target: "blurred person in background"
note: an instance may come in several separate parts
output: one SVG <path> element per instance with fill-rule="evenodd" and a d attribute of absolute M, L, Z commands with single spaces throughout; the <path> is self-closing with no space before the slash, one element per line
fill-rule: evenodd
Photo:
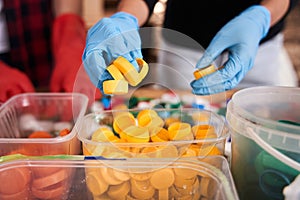
<path fill-rule="evenodd" d="M 0 101 L 4 102 L 11 97 L 17 94 L 29 92 L 41 91 L 60 92 L 72 92 L 78 71 L 82 63 L 81 57 L 85 45 L 86 31 L 85 24 L 81 16 L 82 8 L 82 0 L 0 0 Z M 94 88 L 87 75 L 87 79 L 77 89 L 82 92 L 91 94 L 95 91 L 88 91 Z"/>
<path fill-rule="evenodd" d="M 163 27 L 180 32 L 193 39 L 205 49 L 204 53 L 200 52 L 189 43 L 185 43 L 178 38 L 162 34 L 163 45 L 177 53 L 173 56 L 168 52 L 162 52 L 158 59 L 160 63 L 171 67 L 188 79 L 190 83 L 186 84 L 169 74 L 161 67 L 155 69 L 160 79 L 172 82 L 173 88 L 188 89 L 192 87 L 193 94 L 202 95 L 207 95 L 244 87 L 263 85 L 274 85 L 297 86 L 297 77 L 292 64 L 283 46 L 283 31 L 285 19 L 295 5 L 298 0 L 271 0 L 221 1 L 217 0 L 188 2 L 179 0 L 167 0 Z M 138 69 L 135 59 L 142 56 L 141 49 L 141 42 L 138 31 L 140 26 L 144 25 L 152 14 L 154 7 L 158 0 L 121 0 L 117 8 L 117 12 L 108 18 L 102 19 L 89 30 L 83 58 L 84 65 L 93 83 L 101 89 L 103 80 L 111 78 L 105 69 L 111 61 L 121 55 L 128 59 Z M 196 68 L 203 68 L 218 60 L 218 65 L 221 69 L 214 73 L 198 80 L 194 80 L 193 73 Z M 184 57 L 186 61 L 178 60 L 178 55 Z M 106 42 L 111 37 L 114 41 L 110 43 Z M 187 67 L 191 62 L 194 67 Z M 124 35 L 117 38 L 116 35 Z"/>

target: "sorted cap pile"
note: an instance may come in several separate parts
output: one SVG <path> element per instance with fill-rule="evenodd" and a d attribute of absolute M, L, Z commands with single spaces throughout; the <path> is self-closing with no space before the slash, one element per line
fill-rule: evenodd
<path fill-rule="evenodd" d="M 140 58 L 136 59 L 137 62 L 140 68 L 140 69 L 139 73 L 135 68 L 128 60 L 123 57 L 119 57 L 115 60 L 114 60 L 112 64 L 107 67 L 107 71 L 110 73 L 113 78 L 113 80 L 107 80 L 103 82 L 103 90 L 105 94 L 110 95 L 116 94 L 117 95 L 122 94 L 126 94 L 128 91 L 128 84 L 132 86 L 136 86 L 137 85 L 144 79 L 147 74 L 149 69 L 148 65 L 144 60 Z"/>
<path fill-rule="evenodd" d="M 97 155 L 109 157 L 160 157 L 167 158 L 165 157 L 193 156 L 220 155 L 223 153 L 217 147 L 215 142 L 209 142 L 205 143 L 204 141 L 217 138 L 217 135 L 213 126 L 208 124 L 198 124 L 192 125 L 189 123 L 181 121 L 180 118 L 172 117 L 164 119 L 154 110 L 146 109 L 138 112 L 135 117 L 131 112 L 125 111 L 116 112 L 114 113 L 111 126 L 105 125 L 101 125 L 97 130 L 92 133 L 91 138 L 92 144 L 87 144 L 83 146 L 83 151 L 85 155 Z M 185 144 L 177 145 L 172 141 L 189 141 Z M 198 117 L 196 114 L 194 117 Z"/>
<path fill-rule="evenodd" d="M 174 199 L 189 199 L 193 200 L 204 199 L 211 199 L 214 197 L 217 186 L 216 182 L 210 177 L 205 174 L 189 168 L 180 167 L 174 167 L 170 166 L 170 167 L 153 170 L 146 172 L 140 173 L 132 171 L 121 171 L 120 169 L 108 168 L 86 168 L 86 182 L 89 190 L 95 199 L 120 199 L 135 200 L 140 199 L 151 200 L 157 199 L 161 200 Z"/>

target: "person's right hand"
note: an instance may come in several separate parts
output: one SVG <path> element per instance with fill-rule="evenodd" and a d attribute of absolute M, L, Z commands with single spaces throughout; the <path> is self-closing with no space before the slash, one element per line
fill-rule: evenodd
<path fill-rule="evenodd" d="M 242 80 L 251 68 L 253 67 L 260 41 L 267 35 L 270 27 L 271 16 L 269 10 L 263 6 L 259 5 L 255 5 L 248 8 L 224 25 L 212 40 L 201 58 L 198 62 L 196 68 L 201 69 L 209 65 L 224 52 L 228 51 L 228 59 L 219 70 L 200 79 L 192 81 L 191 85 L 193 89 L 192 93 L 199 95 L 209 95 L 234 89 Z"/>
<path fill-rule="evenodd" d="M 110 65 L 112 61 L 121 56 L 127 59 L 139 71 L 138 65 L 135 58 L 142 58 L 141 47 L 141 41 L 138 30 L 138 21 L 134 16 L 124 12 L 118 12 L 110 17 L 104 18 L 94 25 L 88 32 L 85 49 L 82 57 L 84 64 L 86 70 L 93 84 L 97 87 L 103 92 L 103 81 L 107 80 L 112 78 L 106 69 L 106 67 Z"/>
<path fill-rule="evenodd" d="M 22 72 L 9 66 L 6 64 L 0 61 L 0 102 L 4 102 L 14 95 L 27 92 L 35 92 L 34 87 L 29 78 Z"/>

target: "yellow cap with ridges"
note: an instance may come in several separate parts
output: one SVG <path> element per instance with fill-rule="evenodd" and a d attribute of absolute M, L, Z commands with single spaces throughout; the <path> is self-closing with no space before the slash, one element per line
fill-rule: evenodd
<path fill-rule="evenodd" d="M 141 82 L 143 80 L 148 73 L 149 69 L 149 67 L 147 63 L 142 59 L 141 58 L 137 58 L 136 60 L 140 68 L 139 77 Z"/>
<path fill-rule="evenodd" d="M 133 196 L 138 199 L 149 199 L 154 196 L 155 192 L 155 188 L 151 185 L 149 181 L 138 181 L 134 179 L 132 179 L 130 180 L 131 186 L 131 192 L 132 196 Z"/>
<path fill-rule="evenodd" d="M 119 70 L 123 75 L 131 86 L 136 86 L 140 81 L 139 74 L 137 70 L 134 67 L 128 60 L 123 57 L 119 56 L 115 61 L 114 59 L 113 63 Z"/>
<path fill-rule="evenodd" d="M 149 132 L 147 128 L 135 126 L 131 126 L 121 131 L 126 135 L 126 140 L 131 143 L 144 143 L 149 142 L 150 136 L 149 137 Z"/>
<path fill-rule="evenodd" d="M 135 125 L 136 125 L 136 122 L 134 117 L 132 113 L 128 112 L 124 112 L 124 113 L 117 115 L 114 118 L 113 125 L 113 129 L 119 134 L 121 134 L 121 132 L 130 126 Z"/>
<path fill-rule="evenodd" d="M 136 86 L 137 85 L 144 79 L 147 74 L 149 70 L 149 66 L 148 65 L 143 59 L 139 58 L 136 59 L 140 69 L 139 73 L 135 68 L 128 60 L 121 56 L 114 60 L 112 64 L 107 67 L 108 72 L 110 73 L 114 80 L 108 80 L 103 82 L 103 87 L 104 93 L 109 95 L 116 94 L 126 94 L 128 91 L 128 83 L 132 86 Z M 123 82 L 124 80 L 127 84 L 127 85 Z"/>
<path fill-rule="evenodd" d="M 123 80 L 124 78 L 124 77 L 118 68 L 113 64 L 110 65 L 106 68 L 109 73 L 110 73 L 114 80 Z"/>
<path fill-rule="evenodd" d="M 107 193 L 111 200 L 112 199 L 125 199 L 130 190 L 130 184 L 127 180 L 126 182 L 124 182 L 118 185 L 111 185 L 108 190 Z"/>
<path fill-rule="evenodd" d="M 99 169 L 98 168 L 94 171 L 87 172 L 86 177 L 86 183 L 88 188 L 93 195 L 97 195 L 97 196 L 102 194 L 107 191 L 109 185 L 103 179 L 102 174 Z"/>
<path fill-rule="evenodd" d="M 198 69 L 193 73 L 196 80 L 197 80 L 203 77 L 213 73 L 213 72 L 217 71 L 217 69 L 214 65 L 210 65 L 204 68 Z"/>
<path fill-rule="evenodd" d="M 112 130 L 107 127 L 101 127 L 97 129 L 93 134 L 91 140 L 97 142 L 109 142 L 117 140 L 117 136 L 115 136 Z"/>
<path fill-rule="evenodd" d="M 193 135 L 191 131 L 191 125 L 187 123 L 178 122 L 174 122 L 168 127 L 169 137 L 172 140 L 190 140 L 194 139 Z"/>
<path fill-rule="evenodd" d="M 124 80 L 108 80 L 103 82 L 103 89 L 104 93 L 109 95 L 114 94 L 124 94 L 128 93 L 128 82 Z"/>

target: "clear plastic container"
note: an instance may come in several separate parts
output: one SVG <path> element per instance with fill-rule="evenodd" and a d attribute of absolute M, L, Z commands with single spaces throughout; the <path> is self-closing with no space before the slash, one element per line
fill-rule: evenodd
<path fill-rule="evenodd" d="M 237 200 L 238 196 L 231 176 L 227 160 L 221 156 L 213 156 L 205 159 L 205 161 L 186 159 L 179 159 L 173 162 L 167 159 L 135 159 L 105 160 L 91 160 L 78 156 L 72 158 L 67 156 L 67 160 L 49 156 L 48 158 L 34 158 L 20 159 L 4 162 L 0 166 L 0 182 L 5 184 L 0 184 L 0 199 L 37 199 L 41 200 L 48 199 L 62 199 L 73 200 L 84 199 L 89 200 L 130 199 L 153 199 L 157 200 L 180 199 L 190 199 L 197 200 L 201 199 L 230 200 Z"/>
<path fill-rule="evenodd" d="M 160 118 L 163 122 L 160 126 L 160 129 L 162 125 L 167 131 L 169 129 L 165 126 L 172 126 L 172 122 L 184 123 L 184 125 L 192 127 L 189 131 L 188 134 L 194 130 L 193 127 L 197 127 L 197 125 L 202 125 L 205 127 L 210 127 L 210 130 L 203 130 L 207 135 L 202 138 L 195 139 L 195 136 L 178 138 L 175 140 L 150 141 L 154 138 L 140 142 L 119 140 L 113 141 L 108 140 L 104 141 L 94 140 L 93 138 L 96 130 L 99 130 L 100 127 L 107 127 L 110 129 L 116 130 L 114 123 L 122 113 L 126 112 L 133 113 L 135 120 L 139 120 L 138 114 L 146 110 L 141 109 L 117 110 L 110 111 L 106 111 L 99 113 L 92 113 L 85 116 L 82 119 L 79 124 L 79 132 L 78 137 L 81 141 L 84 155 L 91 155 L 102 156 L 110 158 L 114 158 L 147 157 L 152 158 L 161 157 L 166 158 L 168 157 L 175 158 L 183 156 L 196 156 L 219 155 L 224 155 L 225 143 L 229 135 L 229 132 L 224 120 L 222 117 L 210 111 L 195 109 L 152 109 Z M 96 137 L 100 138 L 106 137 L 105 132 L 97 131 L 99 135 Z M 214 137 L 210 137 L 209 133 L 212 128 L 213 126 Z M 148 126 L 150 135 L 153 127 Z M 118 137 L 122 138 L 121 132 Z M 164 137 L 168 133 L 163 133 Z M 152 121 L 155 122 L 154 116 Z M 142 120 L 146 120 L 147 116 Z M 134 127 L 141 125 L 133 125 Z M 179 131 L 178 135 L 182 133 Z"/>
<path fill-rule="evenodd" d="M 75 127 L 77 121 L 84 116 L 87 108 L 88 99 L 84 94 L 70 93 L 26 93 L 24 94 L 16 95 L 10 99 L 0 107 L 0 155 L 4 155 L 17 153 L 21 153 L 27 155 L 34 155 L 67 154 L 76 154 L 81 152 L 80 141 L 76 138 L 77 131 Z M 45 131 L 52 134 L 53 138 L 28 138 L 30 134 L 37 131 Z M 72 132 L 64 136 L 57 136 L 59 132 L 65 128 Z"/>
<path fill-rule="evenodd" d="M 300 88 L 269 86 L 271 87 L 255 87 L 241 90 L 234 94 L 231 101 L 228 104 L 226 117 L 230 128 L 232 131 L 232 150 L 231 169 L 239 195 L 241 199 L 284 199 L 283 190 L 287 186 L 300 174 L 300 93 Z"/>

